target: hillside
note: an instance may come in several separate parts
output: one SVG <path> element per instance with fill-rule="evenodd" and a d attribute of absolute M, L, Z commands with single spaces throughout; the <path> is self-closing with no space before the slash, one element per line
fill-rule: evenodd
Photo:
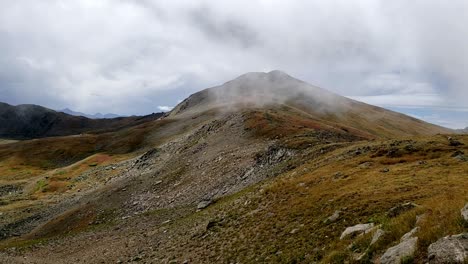
<path fill-rule="evenodd" d="M 73 135 L 88 132 L 101 132 L 112 131 L 144 123 L 148 121 L 155 120 L 163 115 L 163 112 L 142 117 L 127 117 L 108 119 L 91 119 L 79 116 L 74 116 L 35 105 L 24 105 L 12 106 L 4 103 L 0 103 L 0 138 L 23 139 L 57 136 Z"/>
<path fill-rule="evenodd" d="M 388 249 L 399 244 L 401 236 L 416 227 L 420 227 L 408 237 L 417 236 L 417 248 L 406 262 L 424 263 L 428 261 L 428 246 L 442 237 L 467 232 L 468 228 L 459 211 L 468 200 L 467 186 L 468 168 L 468 137 L 464 135 L 448 135 L 455 132 L 404 115 L 348 99 L 295 79 L 281 72 L 275 71 L 268 73 L 249 73 L 220 86 L 204 90 L 187 98 L 163 118 L 135 126 L 105 133 L 48 138 L 0 144 L 0 262 L 11 263 L 314 263 L 360 263 L 378 262 Z M 339 238 L 345 229 L 357 224 L 376 225 L 376 229 L 362 236 Z M 376 243 L 370 243 L 378 228 L 383 234 Z M 419 206 L 394 210 L 408 201 Z"/>

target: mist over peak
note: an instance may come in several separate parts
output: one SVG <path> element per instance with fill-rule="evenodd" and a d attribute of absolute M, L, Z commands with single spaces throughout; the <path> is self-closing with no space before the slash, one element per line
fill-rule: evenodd
<path fill-rule="evenodd" d="M 262 107 L 273 104 L 283 104 L 289 101 L 300 102 L 305 105 L 313 107 L 318 111 L 338 112 L 342 110 L 343 106 L 353 101 L 295 78 L 282 71 L 275 70 L 268 72 L 249 72 L 238 77 L 219 86 L 209 88 L 194 94 L 175 107 L 171 114 L 184 112 L 190 108 L 192 109 L 197 108 L 204 109 L 212 107 L 222 107 L 228 110 L 245 107 Z"/>

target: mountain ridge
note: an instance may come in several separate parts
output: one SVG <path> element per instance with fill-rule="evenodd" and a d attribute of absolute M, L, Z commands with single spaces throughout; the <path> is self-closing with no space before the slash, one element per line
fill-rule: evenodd
<path fill-rule="evenodd" d="M 91 114 L 87 114 L 80 112 L 74 111 L 68 108 L 64 108 L 66 109 L 57 110 L 58 112 L 62 112 L 70 115 L 77 116 L 82 116 L 91 119 L 109 119 L 121 117 L 126 117 L 124 116 L 111 113 L 103 114 L 99 113 Z"/>
<path fill-rule="evenodd" d="M 0 137 L 14 139 L 25 139 L 58 136 L 74 135 L 89 132 L 102 132 L 115 130 L 143 123 L 148 121 L 155 120 L 163 116 L 163 112 L 140 117 L 135 116 L 129 117 L 121 117 L 109 119 L 91 119 L 81 116 L 74 116 L 36 105 L 30 104 L 26 104 L 15 106 L 10 105 L 6 103 L 0 103 L 0 122 L 3 126 L 0 126 Z"/>

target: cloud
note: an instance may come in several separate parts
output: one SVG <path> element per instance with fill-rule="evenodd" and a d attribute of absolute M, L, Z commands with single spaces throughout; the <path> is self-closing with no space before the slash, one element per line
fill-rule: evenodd
<path fill-rule="evenodd" d="M 171 111 L 173 108 L 174 107 L 168 106 L 158 106 L 157 108 L 162 111 L 165 112 Z"/>
<path fill-rule="evenodd" d="M 468 2 L 460 0 L 446 2 L 419 0 L 409 2 L 404 0 L 388 1 L 379 0 L 281 1 L 244 0 L 234 1 L 160 1 L 144 0 L 63 1 L 55 0 L 37 1 L 17 0 L 0 3 L 0 100 L 12 103 L 35 103 L 58 109 L 68 107 L 83 112 L 112 112 L 122 114 L 146 114 L 154 111 L 154 105 L 175 105 L 178 100 L 201 89 L 221 84 L 246 72 L 280 69 L 295 77 L 341 94 L 373 103 L 388 105 L 423 106 L 452 106 L 468 107 L 468 76 L 465 71 L 468 67 L 468 16 Z"/>

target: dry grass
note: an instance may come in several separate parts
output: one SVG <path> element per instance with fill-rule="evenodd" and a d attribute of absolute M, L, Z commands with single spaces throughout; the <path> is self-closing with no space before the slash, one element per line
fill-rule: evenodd
<path fill-rule="evenodd" d="M 370 241 L 370 235 L 359 238 L 352 250 L 347 248 L 354 240 L 348 239 L 341 241 L 337 239 L 347 226 L 370 222 L 381 225 L 388 232 L 381 241 L 370 248 L 366 257 L 368 261 L 379 256 L 389 247 L 399 241 L 400 237 L 415 226 L 417 215 L 426 214 L 426 220 L 420 223 L 421 228 L 417 235 L 419 239 L 419 248 L 415 261 L 423 261 L 428 245 L 443 236 L 468 231 L 467 226 L 460 220 L 460 210 L 468 200 L 468 162 L 462 162 L 450 156 L 457 148 L 448 146 L 446 138 L 440 135 L 430 138 L 420 138 L 414 141 L 389 142 L 360 143 L 351 147 L 337 150 L 321 158 L 310 162 L 278 178 L 251 197 L 249 201 L 241 206 L 225 205 L 229 215 L 224 218 L 222 228 L 217 229 L 209 240 L 201 243 L 209 243 L 213 250 L 226 257 L 226 261 L 236 261 L 244 263 L 272 262 L 287 263 L 309 263 L 313 261 L 321 261 L 325 263 L 341 263 L 345 261 L 352 261 L 351 254 L 366 251 Z M 410 201 L 422 206 L 390 220 L 385 213 L 392 207 Z M 342 215 L 336 223 L 327 224 L 323 221 L 336 210 L 342 210 Z M 368 153 L 353 155 L 355 149 L 370 146 Z M 467 154 L 468 137 L 464 136 L 459 138 L 466 144 L 463 149 Z M 359 167 L 365 162 L 371 163 L 370 167 Z M 341 172 L 340 177 L 335 178 L 336 172 Z M 382 168 L 388 168 L 389 172 L 382 172 Z M 395 148 L 399 154 L 394 158 Z M 382 149 L 388 149 L 382 155 Z"/>

